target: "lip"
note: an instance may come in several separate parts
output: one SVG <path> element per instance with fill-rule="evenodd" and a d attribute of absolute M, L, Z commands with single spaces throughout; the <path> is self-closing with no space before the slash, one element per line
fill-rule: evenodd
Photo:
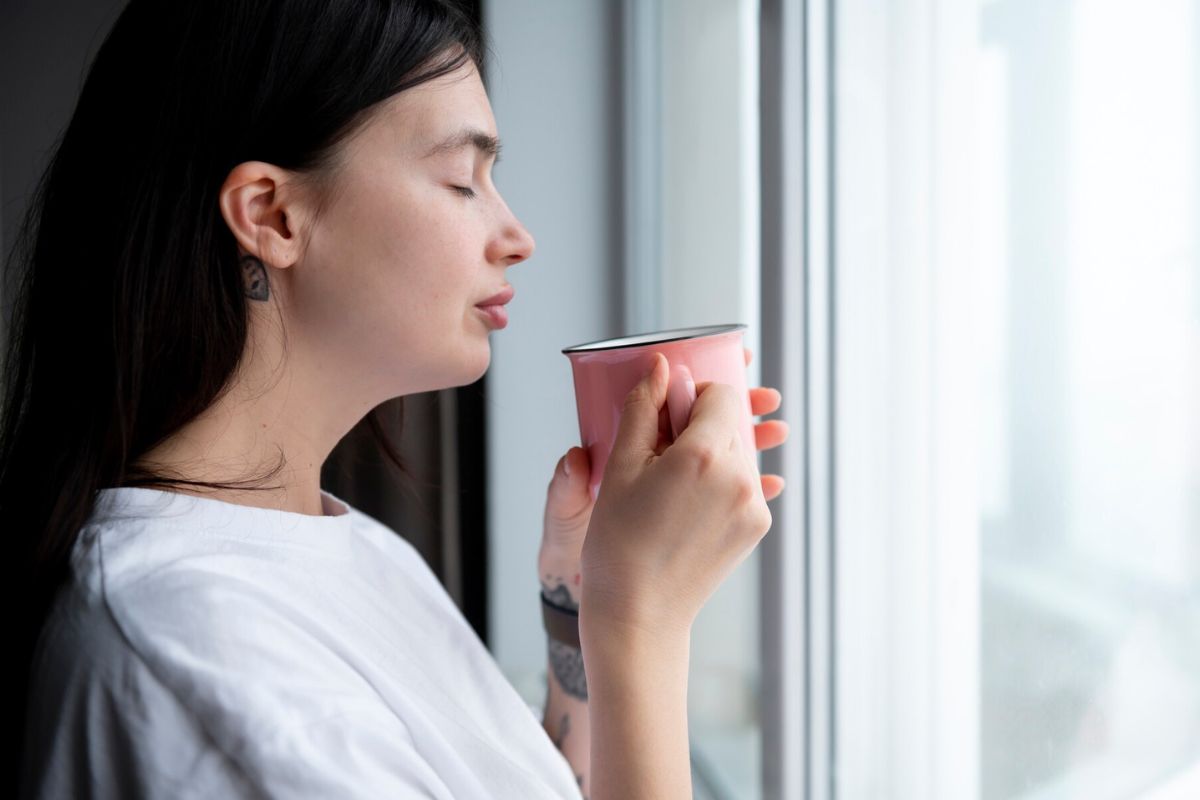
<path fill-rule="evenodd" d="M 488 324 L 497 329 L 501 329 L 506 327 L 508 323 L 508 318 L 506 308 L 501 304 L 493 304 L 476 306 L 481 312 Z"/>
<path fill-rule="evenodd" d="M 508 286 L 495 295 L 477 304 L 477 307 L 494 306 L 502 306 L 511 301 L 515 294 L 515 290 L 512 286 Z"/>

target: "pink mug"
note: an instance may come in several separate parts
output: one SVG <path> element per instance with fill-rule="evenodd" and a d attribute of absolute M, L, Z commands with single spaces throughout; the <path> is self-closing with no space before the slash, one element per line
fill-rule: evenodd
<path fill-rule="evenodd" d="M 564 348 L 572 366 L 582 446 L 588 450 L 591 467 L 590 491 L 595 499 L 617 431 L 626 396 L 653 366 L 653 353 L 660 352 L 666 357 L 670 372 L 667 399 L 672 438 L 677 437 L 687 424 L 696 395 L 695 383 L 707 381 L 732 385 L 742 399 L 743 413 L 739 425 L 745 452 L 757 471 L 757 451 L 747 383 L 743 336 L 747 326 L 741 323 L 652 332 L 587 343 Z"/>

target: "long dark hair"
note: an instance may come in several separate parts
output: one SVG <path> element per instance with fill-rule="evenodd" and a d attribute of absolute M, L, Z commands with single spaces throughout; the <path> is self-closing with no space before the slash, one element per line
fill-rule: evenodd
<path fill-rule="evenodd" d="M 102 487 L 196 485 L 243 490 L 278 488 L 262 484 L 283 469 L 228 482 L 201 481 L 151 473 L 137 466 L 137 459 L 205 410 L 228 389 L 247 342 L 248 311 L 235 239 L 219 213 L 218 191 L 233 166 L 248 160 L 262 160 L 318 181 L 336 169 L 338 145 L 364 121 L 378 102 L 472 62 L 483 71 L 486 44 L 468 12 L 449 0 L 131 0 L 98 50 L 69 123 L 39 181 L 5 268 L 5 285 L 15 299 L 3 370 L 4 393 L 0 419 L 0 520 L 7 535 L 18 622 L 18 673 L 8 717 L 17 729 L 6 740 L 22 742 L 30 658 L 53 596 L 67 575 L 69 555 Z M 367 418 L 387 458 L 407 475 L 395 445 L 388 440 L 375 408 Z M 18 775 L 20 754 L 9 747 L 11 775 Z"/>

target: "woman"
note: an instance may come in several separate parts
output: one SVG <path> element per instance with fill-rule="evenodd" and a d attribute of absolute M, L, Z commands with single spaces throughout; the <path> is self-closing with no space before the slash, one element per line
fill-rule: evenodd
<path fill-rule="evenodd" d="M 574 447 L 560 460 L 549 488 L 539 568 L 545 592 L 579 609 L 580 649 L 554 647 L 545 728 L 528 711 L 417 553 L 393 532 L 319 487 L 320 466 L 342 436 L 386 399 L 474 382 L 490 364 L 488 316 L 476 306 L 505 288 L 504 269 L 531 257 L 535 244 L 490 181 L 499 140 L 478 69 L 485 55 L 477 32 L 454 6 L 432 0 L 196 0 L 183 4 L 132 0 L 104 42 L 32 205 L 15 262 L 22 266 L 7 359 L 0 451 L 0 512 L 22 545 L 13 580 L 28 600 L 19 660 L 28 677 L 12 697 L 24 735 L 20 768 L 25 796 L 577 797 L 690 796 L 685 703 L 689 630 L 700 606 L 771 525 L 766 500 L 783 490 L 779 476 L 757 477 L 737 451 L 737 398 L 728 386 L 701 384 L 689 427 L 672 443 L 659 432 L 667 378 L 664 360 L 630 393 L 601 493 L 590 501 L 586 451 Z M 780 444 L 787 429 L 779 422 L 758 425 L 759 448 Z M 778 392 L 751 392 L 756 415 L 776 409 Z"/>

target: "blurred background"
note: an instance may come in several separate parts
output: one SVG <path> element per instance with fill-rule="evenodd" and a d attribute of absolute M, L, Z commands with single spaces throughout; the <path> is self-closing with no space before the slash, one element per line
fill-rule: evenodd
<path fill-rule="evenodd" d="M 536 256 L 507 275 L 517 289 L 509 327 L 493 337 L 493 366 L 479 384 L 404 399 L 403 453 L 422 481 L 403 487 L 354 431 L 326 464 L 325 485 L 416 543 L 519 691 L 537 707 L 546 693 L 546 654 L 534 570 L 547 485 L 557 459 L 579 439 L 569 364 L 561 348 L 602 337 L 693 325 L 746 322 L 751 384 L 780 387 L 792 438 L 760 463 L 789 481 L 764 544 L 730 576 L 696 621 L 688 689 L 697 798 L 1175 799 L 1200 797 L 1200 2 L 1178 0 L 485 0 L 466 4 L 490 37 L 495 58 L 484 75 L 506 152 L 494 180 L 539 243 Z M 0 238 L 6 250 L 49 150 L 69 116 L 87 64 L 123 3 L 116 0 L 1 0 L 0 28 Z"/>

